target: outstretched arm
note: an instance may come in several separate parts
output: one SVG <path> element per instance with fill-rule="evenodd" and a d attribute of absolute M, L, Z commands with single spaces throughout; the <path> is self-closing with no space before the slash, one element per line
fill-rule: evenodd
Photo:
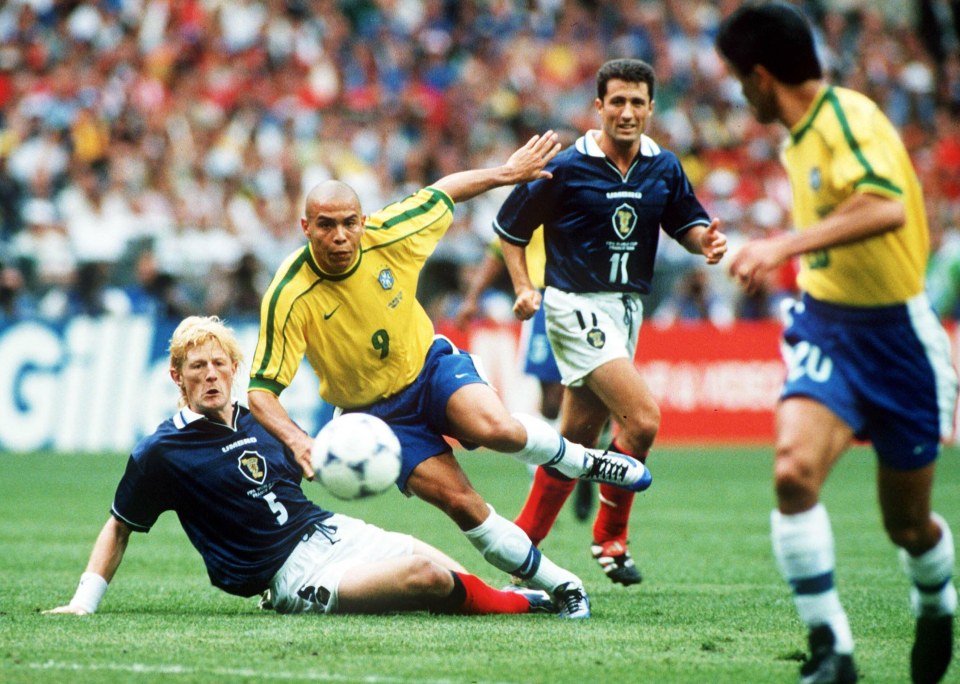
<path fill-rule="evenodd" d="M 312 481 L 314 473 L 311 463 L 311 454 L 313 439 L 298 426 L 294 423 L 276 395 L 268 391 L 256 390 L 248 392 L 248 405 L 255 419 L 271 434 L 291 449 L 306 478 Z"/>
<path fill-rule="evenodd" d="M 132 529 L 128 525 L 111 516 L 100 532 L 92 550 L 91 555 L 76 592 L 69 604 L 45 611 L 46 614 L 64 614 L 87 615 L 95 612 L 106 590 L 108 584 L 112 579 L 122 561 Z"/>
<path fill-rule="evenodd" d="M 493 188 L 527 182 L 543 178 L 551 178 L 552 174 L 544 170 L 545 165 L 559 152 L 561 146 L 556 132 L 548 131 L 542 135 L 535 135 L 523 146 L 514 152 L 502 166 L 483 169 L 475 169 L 453 173 L 430 185 L 443 191 L 456 203 L 468 200 Z"/>

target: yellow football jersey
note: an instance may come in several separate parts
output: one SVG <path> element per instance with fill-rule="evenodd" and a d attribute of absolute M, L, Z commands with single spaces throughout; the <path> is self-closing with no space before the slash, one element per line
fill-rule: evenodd
<path fill-rule="evenodd" d="M 319 380 L 322 399 L 341 408 L 358 408 L 395 394 L 412 383 L 421 370 L 434 335 L 433 324 L 416 298 L 418 277 L 425 261 L 452 223 L 453 202 L 443 191 L 428 187 L 368 217 L 357 263 L 342 275 L 323 274 L 308 245 L 290 255 L 279 268 L 262 301 L 259 339 L 251 365 L 250 390 L 267 390 L 279 395 L 291 382 L 305 354 Z"/>
<path fill-rule="evenodd" d="M 525 254 L 528 274 L 534 287 L 542 290 L 545 286 L 545 274 L 546 256 L 542 225 L 534 231 L 525 250 Z M 499 236 L 490 244 L 490 248 L 498 258 L 503 259 Z"/>
<path fill-rule="evenodd" d="M 796 228 L 801 231 L 822 219 L 847 198 L 858 192 L 872 193 L 900 200 L 904 206 L 907 221 L 900 228 L 857 242 L 803 255 L 798 280 L 799 287 L 818 300 L 854 306 L 871 306 L 901 303 L 922 292 L 924 272 L 929 250 L 929 236 L 921 188 L 907 152 L 896 130 L 877 105 L 864 95 L 845 88 L 826 86 L 820 92 L 807 114 L 790 130 L 790 138 L 784 150 L 784 161 L 793 192 L 793 218 Z"/>

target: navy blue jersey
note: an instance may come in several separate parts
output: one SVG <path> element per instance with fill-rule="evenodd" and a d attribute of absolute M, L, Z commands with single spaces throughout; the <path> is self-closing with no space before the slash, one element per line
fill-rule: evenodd
<path fill-rule="evenodd" d="M 660 228 L 676 240 L 695 225 L 710 225 L 708 215 L 696 197 L 677 157 L 643 135 L 638 155 L 625 176 L 601 151 L 591 131 L 556 156 L 546 167 L 553 175 L 553 179 L 542 179 L 516 186 L 499 211 L 493 227 L 501 238 L 512 244 L 525 246 L 536 228 L 543 224 L 546 247 L 545 285 L 575 293 L 604 292 L 638 292 L 644 295 L 650 291 Z"/>
<path fill-rule="evenodd" d="M 307 499 L 300 486 L 302 472 L 288 449 L 265 430 L 243 406 L 235 405 L 233 427 L 215 423 L 184 408 L 136 446 L 115 494 L 112 514 L 136 531 L 148 532 L 163 511 L 175 510 L 186 533 L 203 558 L 212 584 L 234 595 L 250 596 L 263 591 L 303 536 L 314 529 L 315 524 L 333 515 Z"/>

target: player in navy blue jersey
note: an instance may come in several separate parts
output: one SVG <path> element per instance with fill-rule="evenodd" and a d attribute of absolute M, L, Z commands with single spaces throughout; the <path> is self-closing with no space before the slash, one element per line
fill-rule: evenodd
<path fill-rule="evenodd" d="M 677 157 L 643 134 L 654 106 L 654 72 L 647 63 L 634 59 L 619 59 L 605 63 L 598 72 L 595 106 L 602 128 L 588 132 L 554 158 L 546 167 L 552 176 L 516 186 L 501 208 L 493 226 L 503 242 L 504 257 L 516 292 L 514 311 L 519 319 L 529 319 L 544 302 L 547 331 L 566 388 L 561 415 L 561 433 L 571 441 L 595 445 L 605 422 L 612 416 L 619 429 L 609 449 L 645 460 L 659 428 L 659 407 L 633 362 L 642 318 L 641 295 L 650 292 L 660 229 L 691 252 L 704 255 L 708 264 L 716 264 L 726 252 L 726 239 L 697 199 Z M 642 579 L 627 549 L 627 526 L 634 493 L 600 485 L 600 509 L 594 525 L 591 551 L 611 580 L 628 586 Z M 546 536 L 575 482 L 557 473 L 540 467 L 526 503 L 516 522 L 537 544 Z M 546 290 L 542 296 L 527 274 L 525 249 L 535 229 L 543 224 L 546 247 Z"/>
<path fill-rule="evenodd" d="M 216 317 L 186 318 L 173 333 L 170 346 L 170 375 L 181 388 L 181 409 L 135 447 L 116 491 L 110 518 L 101 530 L 72 601 L 47 613 L 89 614 L 95 612 L 126 551 L 131 532 L 148 532 L 163 511 L 174 510 L 189 539 L 202 556 L 212 584 L 230 594 L 246 597 L 267 593 L 269 600 L 260 604 L 282 612 L 351 613 L 425 609 L 437 612 L 469 614 L 555 612 L 555 607 L 545 591 L 498 591 L 467 572 L 459 563 L 427 544 L 408 535 L 387 531 L 353 518 L 325 510 L 308 499 L 301 488 L 302 471 L 289 449 L 267 432 L 232 396 L 233 381 L 242 355 L 234 333 Z"/>

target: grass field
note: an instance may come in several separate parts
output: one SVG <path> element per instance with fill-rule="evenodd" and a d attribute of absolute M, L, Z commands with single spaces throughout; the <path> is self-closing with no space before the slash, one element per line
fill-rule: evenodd
<path fill-rule="evenodd" d="M 491 682 L 550 682 L 757 683 L 794 681 L 806 640 L 787 591 L 776 572 L 768 542 L 770 449 L 660 448 L 651 461 L 655 484 L 634 505 L 631 544 L 646 578 L 642 585 L 626 589 L 608 583 L 589 556 L 590 528 L 565 510 L 543 548 L 548 556 L 583 576 L 593 602 L 593 619 L 569 622 L 550 616 L 441 617 L 418 614 L 379 616 L 282 616 L 257 611 L 256 601 L 230 597 L 209 586 L 201 561 L 169 513 L 149 535 L 135 535 L 98 615 L 87 617 L 40 615 L 40 611 L 69 601 L 127 459 L 122 455 L 1 455 L 3 494 L 0 500 L 0 682 L 122 682 L 303 681 L 393 683 Z M 884 536 L 876 508 L 873 457 L 866 449 L 855 449 L 840 463 L 823 496 L 833 520 L 838 549 L 837 581 L 857 639 L 857 662 L 866 683 L 905 682 L 913 624 L 907 608 L 907 583 Z M 484 562 L 448 520 L 433 508 L 392 491 L 381 498 L 335 508 L 390 528 L 410 532 L 444 549 L 491 583 L 502 585 L 507 577 Z M 503 515 L 515 515 L 528 485 L 524 467 L 505 457 L 479 453 L 460 458 L 476 486 Z M 953 448 L 941 458 L 934 504 L 960 531 L 960 464 Z M 309 495 L 322 503 L 327 498 L 319 485 L 305 483 Z M 960 665 L 949 675 L 960 682 Z"/>

